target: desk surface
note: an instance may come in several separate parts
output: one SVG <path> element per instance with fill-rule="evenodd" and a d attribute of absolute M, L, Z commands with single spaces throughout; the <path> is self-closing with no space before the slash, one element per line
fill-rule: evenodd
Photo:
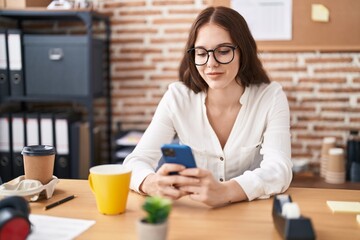
<path fill-rule="evenodd" d="M 169 240 L 198 239 L 216 240 L 221 239 L 281 239 L 274 226 L 271 213 L 273 198 L 248 202 L 236 203 L 222 208 L 212 209 L 202 204 L 197 203 L 185 197 L 174 202 L 172 211 L 170 216 L 168 238 Z M 144 197 L 132 192 L 129 195 L 126 214 L 111 216 L 102 215 L 97 211 L 95 199 L 86 180 L 65 180 L 61 179 L 51 199 L 30 203 L 31 213 L 91 220 L 95 220 L 96 224 L 80 235 L 77 239 L 136 239 L 136 221 L 146 215 L 141 209 Z M 318 239 L 324 239 L 328 240 L 335 239 L 360 239 L 360 224 L 356 223 L 356 214 L 333 214 L 326 204 L 326 200 L 345 201 L 360 201 L 360 190 L 300 188 L 290 188 L 286 193 L 291 195 L 293 201 L 299 204 L 302 215 L 311 218 Z M 49 210 L 45 211 L 43 206 L 73 194 L 78 196 L 74 199 Z"/>

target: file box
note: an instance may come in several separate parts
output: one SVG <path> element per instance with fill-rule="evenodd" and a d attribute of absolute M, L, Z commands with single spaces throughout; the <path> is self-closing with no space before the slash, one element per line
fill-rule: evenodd
<path fill-rule="evenodd" d="M 55 96 L 59 97 L 63 96 L 76 97 L 101 96 L 105 90 L 103 84 L 105 71 L 104 67 L 105 57 L 105 41 L 98 39 L 92 39 L 91 44 L 87 36 L 46 35 L 32 35 L 24 34 L 24 47 L 26 95 L 36 97 Z"/>

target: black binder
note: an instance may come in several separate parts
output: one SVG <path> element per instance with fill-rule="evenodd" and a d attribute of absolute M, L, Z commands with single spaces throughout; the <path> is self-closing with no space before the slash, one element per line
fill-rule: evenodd
<path fill-rule="evenodd" d="M 20 30 L 16 29 L 11 29 L 7 31 L 7 41 L 9 61 L 10 86 L 10 92 L 11 96 L 22 96 L 25 94 L 24 73 L 23 58 L 22 53 L 23 55 L 22 40 L 22 34 Z"/>
<path fill-rule="evenodd" d="M 80 139 L 81 123 L 82 122 L 76 122 L 72 124 L 71 123 L 70 132 L 70 137 L 71 139 L 69 147 L 70 150 L 69 153 L 71 161 L 70 162 L 70 166 L 71 178 L 77 179 L 79 178 L 80 168 L 81 168 L 79 160 L 80 154 L 80 144 L 82 144 Z"/>
<path fill-rule="evenodd" d="M 13 114 L 12 115 L 12 132 L 11 130 L 12 136 L 12 162 L 13 178 L 15 178 L 24 174 L 24 171 L 23 160 L 21 152 L 24 146 L 26 146 L 26 138 L 25 131 L 26 133 L 25 125 L 25 121 L 24 114 L 22 113 L 15 113 Z"/>
<path fill-rule="evenodd" d="M 8 54 L 7 47 L 8 49 L 6 29 L 0 29 L 0 101 L 4 98 L 8 97 L 10 89 L 9 84 L 9 75 L 8 68 L 9 64 L 8 59 Z"/>
<path fill-rule="evenodd" d="M 11 180 L 12 178 L 12 168 L 11 147 L 11 121 L 10 114 L 1 114 L 0 117 L 0 175 L 2 182 L 6 182 Z"/>
<path fill-rule="evenodd" d="M 72 155 L 73 151 L 78 151 L 79 144 L 78 140 L 79 138 L 78 134 L 79 134 L 78 130 L 72 128 L 72 124 L 78 119 L 77 115 L 71 112 L 67 113 L 57 113 L 54 115 L 55 137 L 56 156 L 55 163 L 55 175 L 59 178 L 71 178 L 73 173 L 71 167 L 74 161 L 78 161 L 78 159 L 72 159 Z M 76 158 L 76 156 L 73 157 Z"/>

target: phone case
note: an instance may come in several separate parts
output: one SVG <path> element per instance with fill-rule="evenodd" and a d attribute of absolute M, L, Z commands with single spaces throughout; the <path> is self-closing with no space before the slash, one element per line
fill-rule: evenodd
<path fill-rule="evenodd" d="M 190 147 L 186 145 L 170 144 L 166 144 L 161 147 L 161 149 L 165 163 L 174 163 L 183 165 L 187 168 L 196 168 L 196 163 L 192 153 L 192 151 Z"/>

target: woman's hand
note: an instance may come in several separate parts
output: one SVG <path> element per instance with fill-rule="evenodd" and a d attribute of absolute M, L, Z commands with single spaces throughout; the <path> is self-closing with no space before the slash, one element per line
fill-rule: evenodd
<path fill-rule="evenodd" d="M 175 200 L 180 198 L 188 193 L 179 189 L 180 186 L 199 184 L 199 179 L 180 175 L 170 175 L 171 172 L 181 172 L 186 168 L 182 165 L 176 164 L 170 164 L 166 163 L 161 166 L 156 173 L 148 175 L 140 186 L 140 190 L 146 194 L 153 196 L 155 195 L 162 196 Z"/>
<path fill-rule="evenodd" d="M 212 207 L 216 207 L 225 205 L 234 202 L 242 201 L 248 199 L 245 193 L 241 187 L 236 181 L 232 180 L 225 182 L 219 182 L 215 179 L 210 171 L 204 169 L 196 168 L 191 168 L 179 172 L 181 176 L 187 177 L 191 177 L 199 180 L 199 182 L 194 184 L 180 186 L 179 189 L 182 192 L 187 192 L 193 200 L 201 202 L 208 205 Z"/>

